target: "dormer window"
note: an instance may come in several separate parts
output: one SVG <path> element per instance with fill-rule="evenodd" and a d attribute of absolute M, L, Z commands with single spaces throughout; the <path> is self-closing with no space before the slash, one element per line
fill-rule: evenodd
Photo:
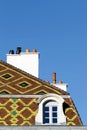
<path fill-rule="evenodd" d="M 61 96 L 54 94 L 44 94 L 42 97 L 41 96 L 37 102 L 38 102 L 38 112 L 35 119 L 36 125 L 66 125 L 66 118 L 63 111 L 63 106 L 64 100 Z"/>

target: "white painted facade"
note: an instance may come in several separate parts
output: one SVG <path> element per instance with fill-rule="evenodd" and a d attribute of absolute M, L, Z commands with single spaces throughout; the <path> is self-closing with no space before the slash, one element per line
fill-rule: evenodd
<path fill-rule="evenodd" d="M 33 76 L 38 77 L 39 77 L 39 53 L 37 52 L 28 52 L 30 53 L 23 52 L 25 53 L 15 54 L 7 54 L 7 63 L 8 63 L 26 72 L 33 75 Z"/>

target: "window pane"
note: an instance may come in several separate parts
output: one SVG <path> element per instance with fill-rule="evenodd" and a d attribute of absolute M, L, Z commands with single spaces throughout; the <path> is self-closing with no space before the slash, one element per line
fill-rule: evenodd
<path fill-rule="evenodd" d="M 52 113 L 52 117 L 57 117 L 57 113 Z"/>
<path fill-rule="evenodd" d="M 44 117 L 49 117 L 49 113 L 44 113 Z"/>
<path fill-rule="evenodd" d="M 57 118 L 53 118 L 53 123 L 57 123 Z"/>
<path fill-rule="evenodd" d="M 44 117 L 43 123 L 49 123 L 49 119 L 45 119 Z"/>
<path fill-rule="evenodd" d="M 44 111 L 49 111 L 49 107 L 44 107 Z"/>
<path fill-rule="evenodd" d="M 57 107 L 52 107 L 52 111 L 57 111 Z"/>

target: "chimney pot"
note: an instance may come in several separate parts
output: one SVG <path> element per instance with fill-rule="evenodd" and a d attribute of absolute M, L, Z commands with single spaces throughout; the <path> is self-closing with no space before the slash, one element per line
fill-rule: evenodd
<path fill-rule="evenodd" d="M 35 49 L 33 49 L 32 52 L 36 53 L 38 51 Z"/>
<path fill-rule="evenodd" d="M 10 54 L 14 54 L 14 50 L 10 50 L 9 53 Z"/>
<path fill-rule="evenodd" d="M 55 84 L 56 84 L 56 73 L 54 71 L 52 74 L 52 83 Z"/>
<path fill-rule="evenodd" d="M 16 54 L 20 54 L 21 52 L 21 47 L 17 47 Z"/>
<path fill-rule="evenodd" d="M 63 84 L 63 81 L 59 81 L 59 84 Z"/>
<path fill-rule="evenodd" d="M 26 49 L 26 53 L 29 53 L 31 51 L 28 49 Z"/>

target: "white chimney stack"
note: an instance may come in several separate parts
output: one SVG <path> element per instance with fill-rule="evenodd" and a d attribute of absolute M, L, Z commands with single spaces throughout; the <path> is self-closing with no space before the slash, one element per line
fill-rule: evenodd
<path fill-rule="evenodd" d="M 21 48 L 19 46 L 16 51 L 16 53 L 15 55 L 13 50 L 11 50 L 10 49 L 9 54 L 7 54 L 7 63 L 8 63 L 26 72 L 33 75 L 33 76 L 38 77 L 39 77 L 39 54 L 35 48 L 31 53 L 29 49 L 26 49 L 26 52 L 21 52 Z"/>

